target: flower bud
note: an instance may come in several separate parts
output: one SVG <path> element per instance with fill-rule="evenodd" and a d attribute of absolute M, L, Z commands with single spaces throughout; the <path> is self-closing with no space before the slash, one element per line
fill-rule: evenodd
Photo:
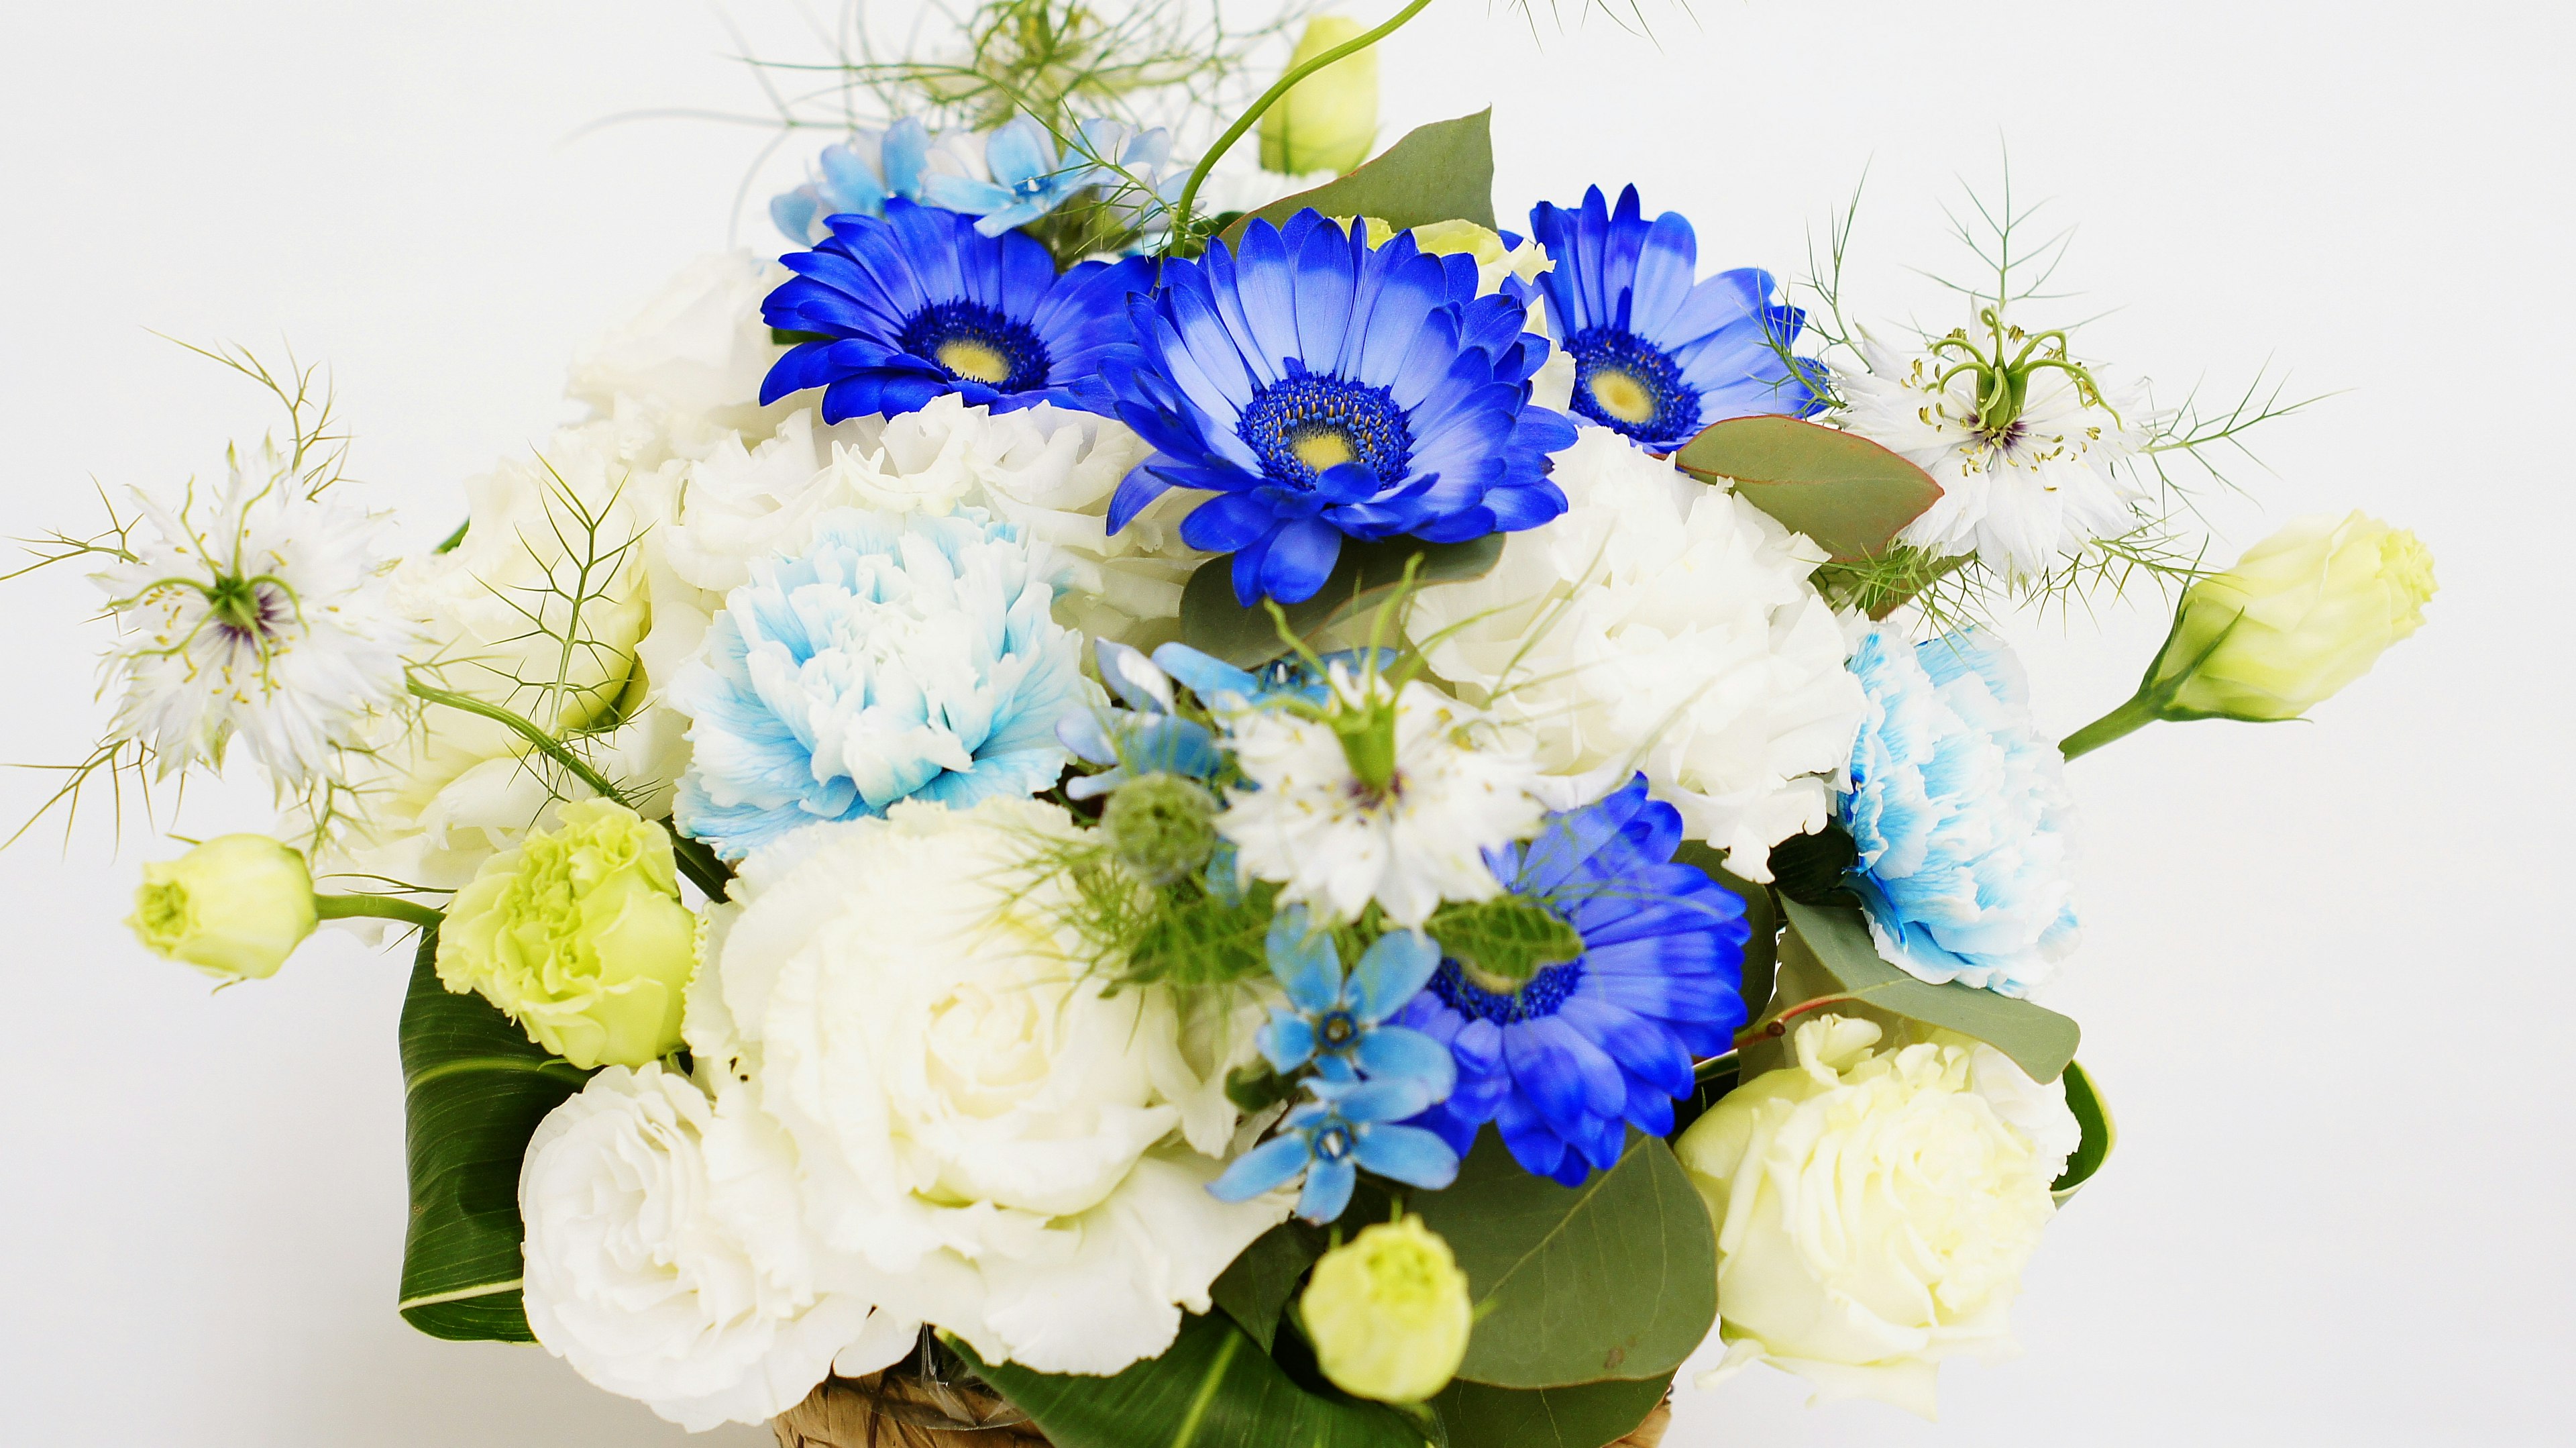
<path fill-rule="evenodd" d="M 309 870 L 302 854 L 269 837 L 235 833 L 202 843 L 177 860 L 146 864 L 129 927 L 153 952 L 225 979 L 254 979 L 272 976 L 316 926 L 317 914 Z"/>
<path fill-rule="evenodd" d="M 478 991 L 522 1026 L 532 1042 L 578 1066 L 642 1065 L 679 1045 L 684 991 L 696 965 L 696 917 L 680 902 L 670 837 L 660 828 L 613 801 L 595 799 L 564 805 L 557 829 L 531 834 L 521 847 L 494 855 L 455 897 L 439 936 L 435 968 L 450 992 Z"/>
<path fill-rule="evenodd" d="M 2146 694 L 2163 699 L 2157 713 L 2175 719 L 2214 717 L 2267 721 L 2296 718 L 2366 672 L 2384 650 L 2422 625 L 2423 606 L 2436 590 L 2431 555 L 2414 534 L 2355 512 L 2340 520 L 2322 514 L 2295 519 L 2245 553 L 2232 569 L 2196 582 L 2185 593 L 2175 628 L 2147 679 Z"/>
<path fill-rule="evenodd" d="M 1466 1278 L 1445 1241 L 1415 1216 L 1365 1228 L 1354 1239 L 1322 1256 L 1301 1301 L 1303 1318 L 1324 1375 L 1347 1393 L 1386 1402 L 1411 1403 L 1426 1400 L 1448 1384 L 1463 1358 L 1474 1316 Z"/>
<path fill-rule="evenodd" d="M 1111 793 L 1103 814 L 1101 828 L 1115 856 L 1130 872 L 1150 884 L 1164 884 L 1195 872 L 1208 861 L 1216 843 L 1214 820 L 1219 807 L 1212 793 L 1193 780 L 1169 773 L 1149 773 L 1126 783 Z"/>
<path fill-rule="evenodd" d="M 1266 171 L 1295 175 L 1326 171 L 1345 175 L 1366 160 L 1377 135 L 1378 81 L 1376 52 L 1372 46 L 1344 58 L 1302 79 L 1264 114 L 1260 126 L 1260 165 Z M 1366 30 L 1357 20 L 1328 15 L 1309 22 L 1291 58 L 1290 70 L 1358 37 Z"/>

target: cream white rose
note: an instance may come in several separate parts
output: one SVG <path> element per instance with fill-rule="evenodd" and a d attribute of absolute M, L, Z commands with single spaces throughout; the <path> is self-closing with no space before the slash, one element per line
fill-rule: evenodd
<path fill-rule="evenodd" d="M 877 1308 L 866 1295 L 867 1271 L 815 1242 L 800 1217 L 792 1147 L 742 1091 L 712 1102 L 698 1085 L 655 1064 L 602 1071 L 540 1123 L 524 1158 L 519 1197 L 525 1225 L 525 1309 L 538 1341 L 598 1387 L 645 1401 L 657 1414 L 697 1432 L 727 1421 L 760 1424 L 801 1399 L 832 1370 L 851 1375 L 882 1369 L 910 1350 L 920 1325 Z"/>
<path fill-rule="evenodd" d="M 676 454 L 692 457 L 731 431 L 764 437 L 788 411 L 786 403 L 764 410 L 757 401 L 765 374 L 786 349 L 774 341 L 761 312 L 762 300 L 791 274 L 769 256 L 744 250 L 705 255 L 687 265 L 646 306 L 585 346 L 572 364 L 566 392 L 604 415 L 646 413 L 666 432 Z"/>
<path fill-rule="evenodd" d="M 1881 1050 L 1876 1024 L 1827 1014 L 1799 1026 L 1792 1040 L 1795 1065 L 1760 1075 L 1724 1098 L 1679 1139 L 1677 1153 L 1710 1207 L 1717 1229 L 1719 1329 L 1731 1347 L 1724 1364 L 1700 1380 L 1703 1387 L 1757 1358 L 1809 1378 L 1823 1399 L 1866 1395 L 1933 1416 L 1937 1363 L 1953 1355 L 2000 1356 L 2015 1350 L 2006 1314 L 2053 1207 L 2050 1188 L 2080 1133 L 2064 1102 L 2062 1084 L 2040 1087 L 1992 1048 L 1951 1035 Z"/>
<path fill-rule="evenodd" d="M 1030 862 L 1075 835 L 1064 811 L 1029 800 L 992 799 L 964 812 L 908 801 L 885 817 L 806 827 L 746 860 L 706 971 L 693 986 L 687 1030 L 701 1059 L 756 1088 L 761 1104 L 798 1145 L 807 1216 L 829 1244 L 863 1256 L 887 1279 L 880 1302 L 963 1336 L 980 1354 L 1050 1372 L 1110 1373 L 1166 1348 L 1186 1311 L 1207 1310 L 1209 1283 L 1243 1247 L 1287 1213 L 1284 1197 L 1228 1206 L 1204 1192 L 1234 1147 L 1239 1115 L 1222 1090 L 1225 1070 L 1250 1055 L 1262 1007 L 1249 999 L 1223 1019 L 1186 1019 L 1161 988 L 1118 991 L 1070 924 L 1070 885 Z"/>

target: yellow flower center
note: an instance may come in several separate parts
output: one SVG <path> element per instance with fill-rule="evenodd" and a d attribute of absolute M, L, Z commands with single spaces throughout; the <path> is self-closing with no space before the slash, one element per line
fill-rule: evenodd
<path fill-rule="evenodd" d="M 1645 383 L 1630 372 L 1612 367 L 1593 371 L 1587 381 L 1591 396 L 1602 409 L 1621 421 L 1641 425 L 1651 422 L 1656 415 L 1653 393 Z"/>
<path fill-rule="evenodd" d="M 1320 475 L 1331 468 L 1354 460 L 1358 456 L 1348 436 L 1337 429 L 1319 427 L 1302 430 L 1291 439 L 1291 449 L 1297 458 Z"/>
<path fill-rule="evenodd" d="M 998 349 L 986 343 L 969 338 L 960 338 L 944 342 L 937 349 L 937 360 L 957 376 L 989 384 L 999 384 L 1009 377 L 1012 369 L 1009 359 Z"/>

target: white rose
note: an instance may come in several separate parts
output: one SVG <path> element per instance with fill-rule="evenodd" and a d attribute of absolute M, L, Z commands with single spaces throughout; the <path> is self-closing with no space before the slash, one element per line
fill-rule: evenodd
<path fill-rule="evenodd" d="M 658 1414 L 696 1432 L 726 1421 L 761 1423 L 799 1401 L 835 1367 L 846 1376 L 880 1370 L 910 1350 L 920 1326 L 872 1306 L 864 1268 L 821 1249 L 800 1221 L 791 1147 L 740 1091 L 713 1103 L 698 1086 L 656 1064 L 609 1068 L 548 1115 L 530 1141 L 521 1174 L 526 1314 L 539 1342 L 599 1387 L 644 1401 Z"/>
<path fill-rule="evenodd" d="M 749 1083 L 799 1148 L 806 1213 L 827 1242 L 865 1257 L 887 1279 L 880 1302 L 963 1336 L 979 1354 L 1049 1372 L 1110 1373 L 1166 1348 L 1186 1311 L 1207 1311 L 1209 1284 L 1243 1247 L 1287 1214 L 1284 1195 L 1228 1206 L 1204 1192 L 1233 1149 L 1240 1115 L 1222 1093 L 1226 1068 L 1248 1057 L 1263 1008 L 1248 999 L 1224 1019 L 1185 1021 L 1161 988 L 1108 991 L 1110 980 L 1070 924 L 1071 885 L 1030 862 L 1076 832 L 1064 811 L 1031 800 L 991 799 L 968 811 L 901 803 L 887 817 L 805 827 L 746 860 L 710 958 L 716 967 L 693 986 L 687 1030 L 700 1058 Z"/>
<path fill-rule="evenodd" d="M 1704 1387 L 1757 1358 L 1809 1378 L 1827 1397 L 1868 1396 L 1933 1416 L 1937 1362 L 1952 1355 L 2000 1356 L 2015 1350 L 2006 1313 L 2053 1206 L 2050 1188 L 2079 1135 L 2061 1088 L 2040 1088 L 2000 1053 L 1953 1035 L 1874 1052 L 1881 1030 L 1870 1022 L 1827 1014 L 1799 1026 L 1792 1040 L 1797 1065 L 1765 1073 L 1732 1092 L 1682 1135 L 1676 1149 L 1717 1222 L 1719 1330 L 1732 1347 L 1723 1365 L 1700 1379 Z"/>
<path fill-rule="evenodd" d="M 1863 710 L 1862 690 L 1843 665 L 1844 641 L 1831 610 L 1808 581 L 1823 554 L 1726 490 L 1696 482 L 1607 429 L 1585 426 L 1573 446 L 1555 455 L 1554 477 L 1572 506 L 1547 525 L 1508 536 L 1498 566 L 1481 580 L 1424 588 L 1407 624 L 1437 673 L 1506 722 L 1526 722 L 1541 743 L 1541 767 L 1559 781 L 1551 803 L 1562 809 L 1597 797 L 1642 770 L 1683 816 L 1688 834 L 1726 852 L 1736 873 L 1767 882 L 1769 846 L 1823 824 Z"/>
<path fill-rule="evenodd" d="M 586 346 L 571 366 L 567 394 L 608 416 L 620 412 L 620 404 L 655 415 L 681 455 L 693 455 L 731 430 L 764 437 L 786 408 L 762 409 L 757 401 L 764 377 L 786 348 L 774 342 L 760 311 L 763 299 L 790 274 L 767 256 L 744 250 L 703 256 L 689 264 L 644 308 Z"/>

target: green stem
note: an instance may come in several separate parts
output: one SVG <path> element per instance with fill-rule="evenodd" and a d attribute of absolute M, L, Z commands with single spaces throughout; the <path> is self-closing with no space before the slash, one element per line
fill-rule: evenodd
<path fill-rule="evenodd" d="M 443 919 L 442 913 L 411 901 L 392 896 L 324 894 L 314 896 L 316 915 L 322 919 L 365 917 L 382 918 L 416 926 L 426 930 L 435 929 Z"/>
<path fill-rule="evenodd" d="M 2142 692 L 2104 716 L 2065 738 L 2059 746 L 2063 757 L 2070 760 L 2117 740 L 2158 719 L 2159 715 L 2156 705 Z"/>
<path fill-rule="evenodd" d="M 417 698 L 484 717 L 509 728 L 604 798 L 631 807 L 625 797 L 614 785 L 538 726 L 512 711 L 460 693 L 431 687 L 414 679 L 408 682 L 408 692 Z"/>
<path fill-rule="evenodd" d="M 1174 237 L 1184 236 L 1192 216 L 1195 198 L 1209 172 L 1226 151 L 1299 81 L 1329 65 L 1368 48 L 1401 27 L 1429 4 L 1431 0 L 1413 0 L 1385 23 L 1290 70 L 1258 98 L 1208 149 L 1191 173 L 1174 208 Z"/>

